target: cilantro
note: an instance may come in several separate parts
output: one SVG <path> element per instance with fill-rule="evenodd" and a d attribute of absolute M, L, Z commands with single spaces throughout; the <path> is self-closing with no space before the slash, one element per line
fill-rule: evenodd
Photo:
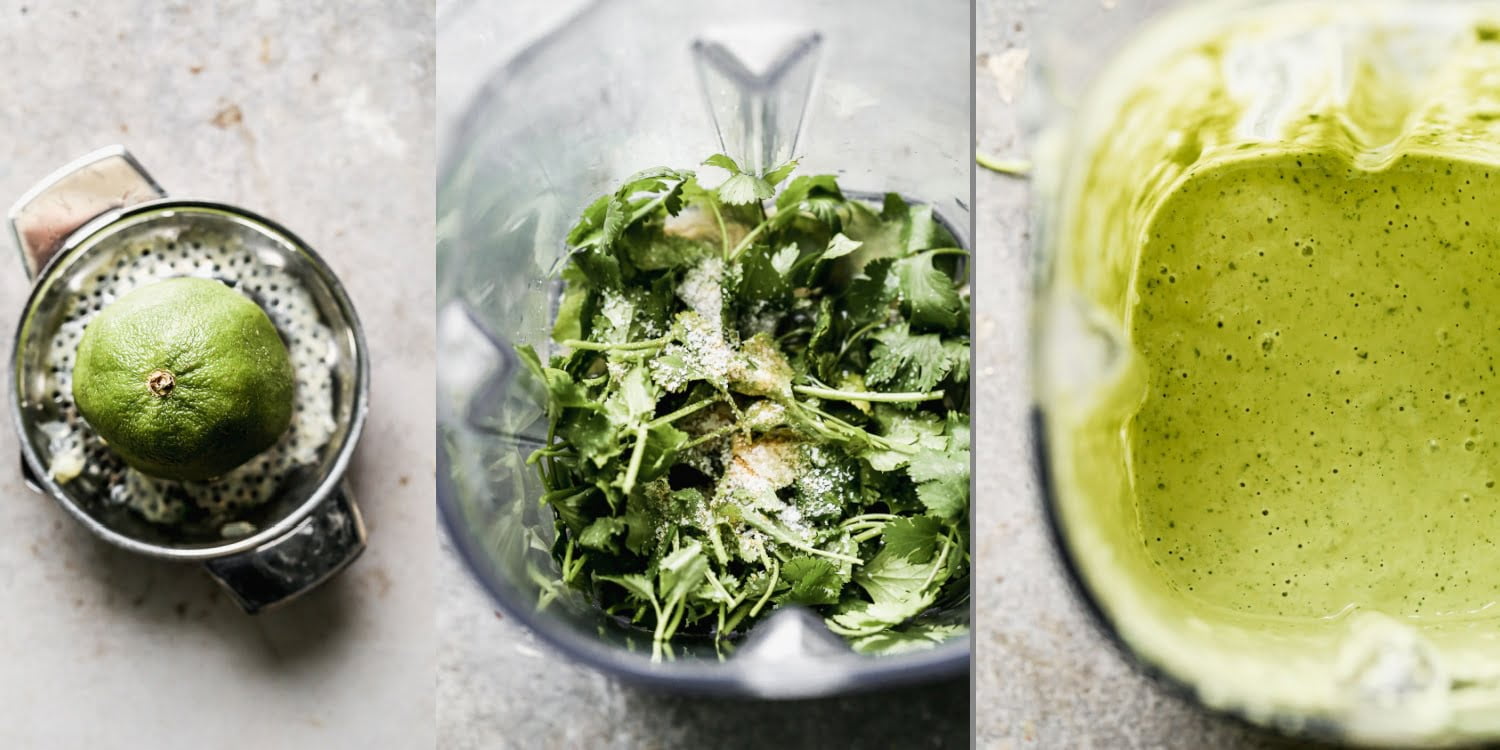
<path fill-rule="evenodd" d="M 774 186 L 784 180 L 796 166 L 794 161 L 770 171 L 763 177 L 744 172 L 735 160 L 722 154 L 716 154 L 703 161 L 705 165 L 720 167 L 730 172 L 730 177 L 716 189 L 719 200 L 728 205 L 742 205 L 756 203 L 770 199 L 774 194 Z"/>
<path fill-rule="evenodd" d="M 641 171 L 586 207 L 566 239 L 571 248 L 553 324 L 551 358 L 518 346 L 517 359 L 548 419 L 548 443 L 532 455 L 556 522 L 557 580 L 542 580 L 541 607 L 570 588 L 583 590 L 604 612 L 650 631 L 655 657 L 688 633 L 731 648 L 755 622 L 782 606 L 809 606 L 861 653 L 888 653 L 924 647 L 965 632 L 941 613 L 967 595 L 969 486 L 969 305 L 960 252 L 929 206 L 888 194 L 878 206 L 845 196 L 832 175 L 792 176 L 793 162 L 753 175 L 728 156 L 714 155 L 703 162 L 730 174 L 717 188 L 705 189 L 691 172 L 662 168 Z"/>
<path fill-rule="evenodd" d="M 856 652 L 889 655 L 927 649 L 949 639 L 966 635 L 968 631 L 963 626 L 952 624 L 920 624 L 898 629 L 891 629 L 854 639 L 851 644 Z"/>
<path fill-rule="evenodd" d="M 966 417 L 952 428 L 942 450 L 920 451 L 909 460 L 908 473 L 917 484 L 918 498 L 934 516 L 956 521 L 967 512 L 968 491 L 970 475 L 970 450 Z"/>
<path fill-rule="evenodd" d="M 892 269 L 901 283 L 903 305 L 914 327 L 951 330 L 958 324 L 963 303 L 954 287 L 952 278 L 934 266 L 934 252 L 923 252 L 896 261 Z"/>
<path fill-rule="evenodd" d="M 936 553 L 943 526 L 939 520 L 930 516 L 913 516 L 896 519 L 888 523 L 882 531 L 882 538 L 885 544 L 885 548 L 895 555 L 920 563 L 928 562 Z"/>
<path fill-rule="evenodd" d="M 952 380 L 958 383 L 967 382 L 968 344 L 944 338 L 938 334 L 913 334 L 904 322 L 873 334 L 876 344 L 871 351 L 872 361 L 865 380 L 873 386 L 889 386 L 906 391 L 927 391 L 936 387 L 951 374 L 963 375 Z"/>
<path fill-rule="evenodd" d="M 847 583 L 847 576 L 842 576 L 836 566 L 826 559 L 810 557 L 798 557 L 789 561 L 783 566 L 781 575 L 791 584 L 790 589 L 783 602 L 807 605 L 832 605 L 838 603 L 843 588 Z"/>

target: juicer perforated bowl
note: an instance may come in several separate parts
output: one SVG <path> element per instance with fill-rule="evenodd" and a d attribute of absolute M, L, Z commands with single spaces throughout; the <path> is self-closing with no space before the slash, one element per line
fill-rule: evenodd
<path fill-rule="evenodd" d="M 199 562 L 251 613 L 289 600 L 336 574 L 364 549 L 365 530 L 344 476 L 364 422 L 368 397 L 368 366 L 362 332 L 350 300 L 328 267 L 304 242 L 274 222 L 239 208 L 212 202 L 169 199 L 124 148 L 112 147 L 90 154 L 56 172 L 19 200 L 9 217 L 32 289 L 17 327 L 12 359 L 11 415 L 18 433 L 27 484 L 58 501 L 69 514 L 102 539 L 131 551 L 160 558 Z M 229 283 L 268 312 L 297 364 L 297 415 L 280 443 L 224 477 L 207 483 L 177 483 L 150 479 L 126 468 L 88 429 L 70 398 L 71 360 L 87 317 L 134 287 L 175 276 L 197 276 Z M 152 507 L 197 508 L 184 500 L 194 494 L 224 512 L 188 514 L 170 522 L 149 516 L 130 500 L 151 497 Z"/>
<path fill-rule="evenodd" d="M 840 693 L 958 675 L 969 667 L 969 637 L 954 638 L 927 651 L 887 656 L 857 655 L 810 610 L 788 606 L 761 622 L 722 657 L 710 639 L 674 638 L 667 660 L 652 662 L 651 636 L 608 617 L 576 590 L 557 587 L 552 510 L 539 506 L 540 482 L 525 458 L 546 439 L 546 422 L 512 347 L 528 343 L 547 356 L 568 229 L 589 202 L 637 170 L 658 165 L 689 168 L 719 150 L 753 171 L 799 157 L 798 174 L 834 173 L 851 196 L 894 192 L 930 204 L 962 244 L 969 246 L 970 63 L 967 47 L 951 43 L 969 36 L 968 3 L 923 7 L 891 0 L 852 5 L 775 2 L 755 4 L 598 3 L 497 69 L 450 115 L 459 127 L 441 135 L 438 216 L 438 505 L 450 538 L 463 560 L 500 608 L 563 653 L 610 674 L 665 689 L 786 699 Z M 475 5 L 440 28 L 440 50 L 468 50 L 505 22 L 504 13 Z M 467 53 L 450 67 L 440 56 L 443 80 L 454 82 L 475 68 Z M 887 54 L 897 41 L 907 48 L 933 51 L 916 66 L 911 55 Z M 941 614 L 968 623 L 967 598 Z"/>

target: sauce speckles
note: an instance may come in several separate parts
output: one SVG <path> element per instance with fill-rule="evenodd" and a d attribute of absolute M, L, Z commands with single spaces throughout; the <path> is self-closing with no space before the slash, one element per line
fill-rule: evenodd
<path fill-rule="evenodd" d="M 1149 389 L 1128 430 L 1142 539 L 1157 566 L 1178 590 L 1217 606 L 1258 614 L 1310 617 L 1335 615 L 1352 605 L 1410 617 L 1472 613 L 1500 599 L 1500 489 L 1500 403 L 1495 372 L 1500 333 L 1500 167 L 1429 156 L 1406 155 L 1379 172 L 1361 171 L 1339 156 L 1304 151 L 1201 166 L 1163 201 L 1151 222 L 1137 269 L 1130 333 L 1149 370 Z"/>

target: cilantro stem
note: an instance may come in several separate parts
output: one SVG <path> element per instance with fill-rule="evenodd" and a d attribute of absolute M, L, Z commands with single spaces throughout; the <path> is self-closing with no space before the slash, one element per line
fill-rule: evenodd
<path fill-rule="evenodd" d="M 709 567 L 706 572 L 707 577 L 717 592 L 723 596 L 726 600 L 731 600 L 732 598 L 716 574 Z"/>
<path fill-rule="evenodd" d="M 662 610 L 658 607 L 656 626 L 653 633 L 653 654 L 652 658 L 653 662 L 660 662 L 662 654 L 662 645 L 666 637 L 665 633 L 666 629 L 666 619 L 663 615 Z M 669 601 L 667 611 L 670 612 L 672 604 Z"/>
<path fill-rule="evenodd" d="M 572 492 L 573 487 L 565 488 L 546 493 L 541 497 L 541 505 L 567 505 L 576 500 L 582 499 L 592 493 L 597 488 L 590 486 L 576 492 Z"/>
<path fill-rule="evenodd" d="M 709 526 L 708 533 L 709 539 L 717 561 L 723 566 L 727 568 L 729 561 L 726 551 L 723 545 L 718 532 L 718 524 L 716 523 Z"/>
<path fill-rule="evenodd" d="M 622 484 L 622 493 L 628 497 L 633 491 L 644 455 L 644 447 L 647 437 L 647 425 L 642 425 L 637 428 L 636 439 L 628 466 Z"/>
<path fill-rule="evenodd" d="M 883 450 L 890 450 L 911 455 L 917 453 L 914 448 L 894 443 L 883 437 L 854 426 L 816 407 L 804 402 L 793 401 L 796 406 L 825 420 L 829 424 L 814 423 L 826 437 L 836 440 L 840 438 L 847 440 L 856 438 L 866 440 Z"/>
<path fill-rule="evenodd" d="M 748 233 L 741 240 L 730 252 L 728 256 L 728 262 L 734 262 L 743 251 L 748 248 L 761 232 L 765 230 L 770 224 L 768 221 L 763 221 Z"/>
<path fill-rule="evenodd" d="M 858 534 L 849 537 L 857 543 L 862 543 L 880 535 L 884 530 L 883 525 L 870 528 Z"/>
<path fill-rule="evenodd" d="M 693 403 L 646 423 L 646 429 L 652 429 L 667 424 L 669 424 L 682 417 L 690 415 L 716 402 L 716 399 L 705 399 Z"/>
<path fill-rule="evenodd" d="M 937 248 L 928 250 L 918 253 L 918 255 L 945 256 L 955 255 L 960 256 L 969 256 L 970 252 L 961 248 L 951 247 L 946 248 Z"/>
<path fill-rule="evenodd" d="M 562 444 L 555 444 L 544 448 L 538 449 L 531 454 L 526 460 L 527 465 L 534 465 L 545 458 L 554 457 L 563 457 L 576 458 L 576 453 L 570 447 Z"/>
<path fill-rule="evenodd" d="M 732 633 L 749 612 L 750 605 L 742 601 L 739 603 L 735 604 L 730 616 L 721 628 L 721 632 L 726 633 Z"/>
<path fill-rule="evenodd" d="M 990 156 L 982 153 L 975 153 L 975 160 L 978 165 L 986 169 L 1002 174 L 1015 177 L 1024 177 L 1029 175 L 1032 165 L 1028 160 L 1016 158 L 1002 158 Z"/>
<path fill-rule="evenodd" d="M 722 437 L 740 428 L 735 424 L 731 424 L 693 439 L 684 444 L 679 448 L 679 452 L 683 452 L 702 444 Z"/>
<path fill-rule="evenodd" d="M 887 320 L 882 319 L 878 319 L 867 324 L 855 332 L 846 340 L 842 346 L 837 359 L 835 365 L 842 361 L 844 356 L 848 353 L 853 343 L 875 328 L 889 324 Z"/>
<path fill-rule="evenodd" d="M 584 340 L 571 339 L 560 342 L 562 346 L 576 350 L 603 351 L 636 351 L 660 348 L 671 341 L 670 335 L 662 338 L 634 342 L 612 343 L 597 342 Z"/>
<path fill-rule="evenodd" d="M 721 242 L 721 255 L 727 261 L 729 257 L 730 250 L 726 224 L 725 224 L 717 199 L 710 197 L 707 201 L 716 220 L 719 231 Z"/>
<path fill-rule="evenodd" d="M 877 521 L 890 521 L 899 519 L 901 517 L 894 514 L 884 513 L 867 513 L 851 517 L 843 522 L 840 526 L 847 526 L 866 522 Z"/>
<path fill-rule="evenodd" d="M 936 561 L 921 587 L 924 590 L 931 585 L 939 570 L 944 569 L 949 552 L 954 545 L 948 536 L 944 536 L 942 549 Z"/>
<path fill-rule="evenodd" d="M 809 334 L 813 331 L 809 326 L 802 326 L 790 330 L 777 336 L 775 341 L 779 346 L 786 340 L 798 335 Z"/>
<path fill-rule="evenodd" d="M 634 224 L 654 211 L 668 200 L 677 191 L 675 186 L 661 194 L 639 208 L 627 219 L 623 226 L 628 227 Z"/>
<path fill-rule="evenodd" d="M 660 661 L 662 653 L 662 644 L 664 637 L 666 616 L 663 609 L 654 593 L 651 594 L 650 601 L 656 616 L 656 625 L 653 633 L 652 656 L 653 662 Z M 671 602 L 668 602 L 667 613 L 671 607 Z"/>
<path fill-rule="evenodd" d="M 890 403 L 902 403 L 938 400 L 944 397 L 944 393 L 939 391 L 925 393 L 915 392 L 905 392 L 889 393 L 862 391 L 848 391 L 798 385 L 793 387 L 794 392 L 823 399 L 855 402 L 860 401 Z"/>
<path fill-rule="evenodd" d="M 770 579 L 765 592 L 757 603 L 749 610 L 749 615 L 752 617 L 756 616 L 764 605 L 769 601 L 779 579 L 779 572 L 780 564 L 774 558 L 770 559 L 771 567 Z"/>
<path fill-rule="evenodd" d="M 819 549 L 794 538 L 788 535 L 769 521 L 751 512 L 747 512 L 742 515 L 747 524 L 768 535 L 778 542 L 807 553 L 857 565 L 862 565 L 864 561 L 860 558 Z"/>
<path fill-rule="evenodd" d="M 562 564 L 563 583 L 568 583 L 573 554 L 574 546 L 572 539 L 569 538 L 566 544 L 564 557 Z"/>
<path fill-rule="evenodd" d="M 683 616 L 687 607 L 685 599 L 677 599 L 676 604 L 675 611 L 665 632 L 665 639 L 670 640 L 675 634 L 677 629 L 680 625 Z"/>

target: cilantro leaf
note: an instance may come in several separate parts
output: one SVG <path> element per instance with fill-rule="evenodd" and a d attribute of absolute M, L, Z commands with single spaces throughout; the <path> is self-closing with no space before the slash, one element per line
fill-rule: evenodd
<path fill-rule="evenodd" d="M 566 238 L 567 245 L 574 247 L 582 247 L 590 236 L 600 232 L 603 226 L 606 213 L 613 196 L 605 195 L 599 197 L 585 208 L 579 220 L 570 231 Z"/>
<path fill-rule="evenodd" d="M 913 327 L 946 330 L 957 327 L 962 309 L 962 302 L 951 278 L 933 265 L 934 255 L 930 251 L 897 260 L 892 268 L 901 284 L 903 304 Z"/>
<path fill-rule="evenodd" d="M 566 371 L 544 366 L 533 348 L 529 345 L 522 344 L 515 347 L 518 357 L 530 374 L 542 383 L 548 394 L 549 411 L 556 410 L 559 414 L 561 408 L 576 408 L 595 409 L 597 405 Z"/>
<path fill-rule="evenodd" d="M 883 322 L 888 315 L 890 306 L 896 299 L 898 294 L 894 278 L 890 273 L 894 260 L 887 258 L 881 258 L 867 263 L 860 274 L 851 283 L 846 294 L 847 305 L 851 316 L 855 319 L 861 321 Z"/>
<path fill-rule="evenodd" d="M 699 543 L 692 542 L 661 560 L 659 574 L 661 599 L 666 603 L 681 599 L 702 583 L 706 576 L 709 566 L 708 562 Z"/>
<path fill-rule="evenodd" d="M 943 642 L 966 635 L 968 631 L 968 627 L 957 624 L 931 624 L 916 623 L 902 628 L 886 630 L 854 639 L 850 645 L 858 653 L 888 655 L 907 653 L 930 649 Z"/>
<path fill-rule="evenodd" d="M 731 158 L 723 154 L 714 154 L 704 161 L 705 165 L 718 167 L 729 171 L 730 175 L 715 191 L 720 201 L 727 205 L 746 205 L 769 199 L 774 196 L 774 185 L 761 177 L 743 172 L 739 164 Z"/>
<path fill-rule="evenodd" d="M 928 593 L 935 578 L 936 561 L 918 563 L 888 548 L 884 548 L 854 573 L 853 582 L 865 590 L 873 603 L 888 608 L 882 612 L 901 611 L 901 620 L 914 616 L 930 606 L 931 597 Z"/>
<path fill-rule="evenodd" d="M 752 396 L 762 396 L 780 399 L 790 399 L 792 391 L 791 382 L 794 375 L 793 369 L 769 334 L 760 333 L 750 338 L 741 345 L 741 355 L 737 357 L 730 374 L 729 386 L 736 392 Z"/>
<path fill-rule="evenodd" d="M 735 290 L 737 296 L 748 303 L 784 307 L 792 287 L 786 274 L 778 268 L 775 256 L 769 246 L 755 246 L 742 254 L 739 269 L 739 280 Z"/>
<path fill-rule="evenodd" d="M 584 275 L 600 286 L 612 289 L 618 289 L 623 285 L 625 277 L 618 257 L 607 251 L 589 244 L 574 252 L 570 257 L 571 262 L 575 264 Z"/>
<path fill-rule="evenodd" d="M 840 575 L 837 567 L 827 559 L 803 556 L 791 559 L 781 567 L 781 576 L 792 584 L 790 590 L 784 597 L 783 602 L 807 605 L 830 605 L 838 603 L 846 578 Z"/>
<path fill-rule="evenodd" d="M 732 174 L 738 174 L 742 171 L 737 161 L 722 153 L 718 153 L 710 156 L 701 163 L 708 166 L 714 166 L 728 171 Z"/>
<path fill-rule="evenodd" d="M 798 164 L 797 160 L 793 159 L 770 170 L 764 176 L 765 181 L 774 187 L 787 179 L 796 168 Z"/>
<path fill-rule="evenodd" d="M 916 563 L 924 563 L 930 561 L 937 550 L 940 539 L 944 532 L 941 522 L 936 518 L 929 516 L 914 516 L 899 518 L 886 524 L 882 531 L 882 539 L 886 548 L 894 555 L 902 557 Z"/>
<path fill-rule="evenodd" d="M 622 517 L 605 516 L 596 519 L 585 528 L 578 538 L 578 542 L 581 546 L 603 551 L 618 551 L 618 544 L 613 538 L 626 528 L 626 519 Z"/>
<path fill-rule="evenodd" d="M 851 239 L 841 233 L 836 233 L 821 256 L 821 260 L 826 261 L 842 257 L 851 253 L 860 247 L 863 243 Z"/>
<path fill-rule="evenodd" d="M 945 449 L 924 451 L 910 458 L 908 473 L 917 484 L 918 497 L 931 513 L 954 522 L 967 514 L 969 493 L 970 467 L 970 449 L 966 420 L 959 425 L 950 421 L 950 428 L 956 431 L 949 437 Z"/>
<path fill-rule="evenodd" d="M 593 577 L 597 580 L 613 583 L 625 589 L 628 593 L 644 602 L 650 602 L 654 604 L 656 600 L 651 580 L 643 574 L 633 574 L 607 575 L 597 574 Z"/>
<path fill-rule="evenodd" d="M 678 451 L 690 440 L 688 434 L 668 424 L 662 424 L 648 429 L 647 436 L 637 481 L 645 482 L 655 479 L 665 473 L 675 461 Z"/>
<path fill-rule="evenodd" d="M 732 206 L 758 203 L 772 198 L 775 194 L 775 186 L 786 179 L 796 167 L 797 162 L 793 160 L 767 171 L 763 177 L 743 171 L 738 162 L 723 154 L 715 154 L 704 161 L 705 165 L 715 166 L 729 171 L 730 175 L 715 191 L 720 201 L 724 204 Z"/>
<path fill-rule="evenodd" d="M 771 198 L 774 194 L 774 188 L 765 179 L 744 173 L 737 173 L 728 178 L 718 187 L 717 192 L 720 200 L 726 205 L 748 205 Z"/>
<path fill-rule="evenodd" d="M 644 271 L 657 271 L 691 267 L 710 254 L 711 250 L 701 242 L 656 231 L 632 231 L 625 234 L 621 240 L 624 253 L 634 267 Z"/>
<path fill-rule="evenodd" d="M 789 244 L 770 257 L 771 266 L 783 278 L 787 277 L 790 273 L 799 256 L 800 252 L 795 244 Z"/>
<path fill-rule="evenodd" d="M 875 334 L 874 338 L 879 342 L 872 350 L 872 361 L 866 375 L 867 382 L 873 386 L 889 386 L 901 391 L 926 392 L 935 389 L 955 367 L 954 358 L 957 352 L 945 347 L 942 337 L 937 334 L 913 334 L 905 323 L 892 326 Z"/>
<path fill-rule="evenodd" d="M 939 229 L 933 217 L 932 207 L 926 204 L 909 206 L 907 214 L 907 224 L 903 234 L 905 241 L 905 246 L 908 253 L 915 254 L 921 251 L 931 249 L 937 246 Z"/>
<path fill-rule="evenodd" d="M 552 339 L 558 342 L 583 339 L 585 334 L 583 324 L 590 303 L 593 297 L 592 290 L 585 284 L 586 278 L 579 274 L 574 266 L 570 266 L 562 273 L 567 285 L 560 300 L 552 331 Z"/>
<path fill-rule="evenodd" d="M 577 452 L 580 457 L 590 460 L 595 466 L 602 467 L 621 454 L 620 435 L 614 422 L 600 410 L 573 409 L 568 411 L 557 421 L 556 434 Z"/>
<path fill-rule="evenodd" d="M 833 175 L 805 175 L 794 178 L 778 196 L 776 202 L 777 213 L 776 220 L 781 225 L 789 224 L 804 210 L 825 226 L 836 230 L 843 225 L 841 212 L 846 206 L 847 202 Z"/>

